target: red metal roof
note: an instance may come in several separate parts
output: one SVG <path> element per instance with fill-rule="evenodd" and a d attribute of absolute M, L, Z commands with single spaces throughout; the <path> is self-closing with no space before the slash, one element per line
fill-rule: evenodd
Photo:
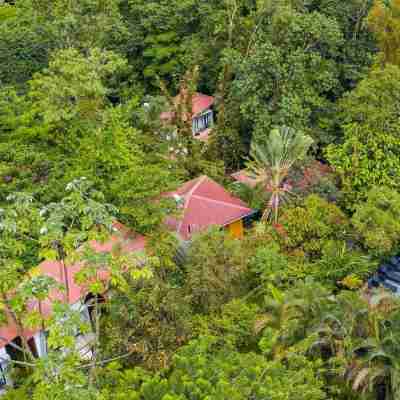
<path fill-rule="evenodd" d="M 146 239 L 142 236 L 134 233 L 119 223 L 115 223 L 114 226 L 118 231 L 110 237 L 110 239 L 103 243 L 92 241 L 91 246 L 95 251 L 107 253 L 112 251 L 115 246 L 120 246 L 121 251 L 127 253 L 144 251 L 146 243 Z M 78 285 L 75 281 L 75 276 L 83 267 L 83 263 L 77 263 L 73 265 L 68 265 L 67 270 L 69 289 L 69 304 L 73 304 L 77 302 L 88 294 L 88 287 Z M 57 261 L 44 261 L 39 266 L 40 274 L 50 276 L 61 285 L 65 286 L 65 281 L 64 272 L 61 263 Z M 9 316 L 9 321 L 7 325 L 0 326 L 0 347 L 4 347 L 8 343 L 18 336 L 17 328 Z M 65 293 L 55 289 L 50 292 L 49 298 L 42 302 L 41 306 L 42 312 L 45 317 L 50 315 L 52 311 L 52 303 L 57 300 L 65 302 Z M 98 277 L 106 283 L 109 278 L 109 274 L 105 268 L 98 272 Z M 28 339 L 41 329 L 35 330 L 26 330 L 23 335 Z M 37 301 L 31 301 L 28 305 L 28 309 L 35 310 L 39 309 Z"/>
<path fill-rule="evenodd" d="M 290 182 L 293 186 L 300 189 L 304 189 L 317 183 L 323 177 L 332 172 L 331 168 L 327 165 L 315 160 L 309 165 L 304 168 L 303 173 L 300 179 L 295 182 Z M 230 175 L 236 181 L 246 185 L 252 188 L 256 186 L 258 182 L 256 178 L 249 173 L 246 169 L 244 169 Z"/>
<path fill-rule="evenodd" d="M 214 97 L 210 96 L 197 92 L 192 95 L 192 118 L 197 115 L 209 109 L 214 103 Z M 168 120 L 172 119 L 174 115 L 174 111 L 168 111 L 161 113 L 160 118 L 163 120 Z M 173 99 L 176 106 L 180 102 L 182 95 L 180 94 Z"/>
<path fill-rule="evenodd" d="M 192 102 L 192 113 L 193 115 L 197 115 L 209 109 L 214 103 L 214 97 L 206 95 L 200 93 L 196 93 L 193 95 Z"/>
<path fill-rule="evenodd" d="M 257 180 L 249 174 L 247 170 L 243 169 L 243 170 L 238 171 L 235 173 L 231 174 L 231 177 L 236 181 L 246 185 L 252 188 L 256 186 L 257 184 Z"/>
<path fill-rule="evenodd" d="M 187 240 L 195 233 L 203 230 L 211 226 L 225 226 L 235 221 L 239 220 L 253 212 L 243 201 L 233 196 L 220 185 L 206 176 L 202 176 L 184 184 L 176 191 L 165 194 L 166 196 L 178 198 L 177 196 L 181 197 L 182 201 L 182 216 L 179 218 L 168 217 L 166 223 L 168 226 L 179 234 L 182 239 Z"/>

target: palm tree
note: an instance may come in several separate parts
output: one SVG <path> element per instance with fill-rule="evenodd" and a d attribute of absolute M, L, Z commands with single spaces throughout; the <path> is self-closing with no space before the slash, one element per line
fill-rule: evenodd
<path fill-rule="evenodd" d="M 363 319 L 364 325 L 358 329 L 362 334 L 352 340 L 353 345 L 352 352 L 353 357 L 348 369 L 348 379 L 352 384 L 353 390 L 363 393 L 375 393 L 377 400 L 395 400 L 400 398 L 400 335 L 398 334 L 400 326 L 400 303 L 390 294 L 384 292 L 373 294 L 368 300 L 368 318 Z"/>
<path fill-rule="evenodd" d="M 308 332 L 321 317 L 323 315 L 328 295 L 329 292 L 321 285 L 311 279 L 297 282 L 295 286 L 285 292 L 269 283 L 268 287 L 269 294 L 264 299 L 265 304 L 263 312 L 256 321 L 255 326 L 255 333 L 259 333 L 266 328 L 268 329 L 267 334 L 273 336 L 271 344 L 271 355 L 275 358 L 283 358 L 290 347 L 306 338 Z"/>
<path fill-rule="evenodd" d="M 280 203 L 290 192 L 291 186 L 285 183 L 285 179 L 289 172 L 295 162 L 304 158 L 313 142 L 312 138 L 304 133 L 285 126 L 271 130 L 267 142 L 260 143 L 253 141 L 251 145 L 251 149 L 250 153 L 251 159 L 248 163 L 247 167 L 252 177 L 268 191 L 271 195 L 265 212 L 263 218 L 268 218 L 272 212 L 274 215 L 274 220 L 277 224 Z"/>
<path fill-rule="evenodd" d="M 337 369 L 338 362 L 343 366 L 343 376 L 337 378 L 344 378 L 354 393 L 358 393 L 364 396 L 370 395 L 378 400 L 395 400 L 400 398 L 400 361 L 400 337 L 398 333 L 400 326 L 399 302 L 391 295 L 387 293 L 373 293 L 370 297 L 354 292 L 344 292 L 337 296 L 332 298 L 332 309 L 324 317 L 314 333 L 316 334 L 316 340 L 311 344 L 310 351 L 318 350 L 318 352 L 333 360 L 333 371 Z"/>

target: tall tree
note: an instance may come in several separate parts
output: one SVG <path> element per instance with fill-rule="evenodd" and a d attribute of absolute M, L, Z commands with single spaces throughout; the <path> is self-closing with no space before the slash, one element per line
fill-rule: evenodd
<path fill-rule="evenodd" d="M 398 114 L 397 109 L 399 102 L 398 90 L 400 74 L 399 66 L 388 65 L 383 69 L 375 69 L 371 71 L 368 77 L 361 81 L 357 88 L 346 96 L 341 103 L 342 117 L 342 126 L 344 133 L 344 140 L 341 144 L 329 146 L 327 150 L 328 159 L 335 168 L 341 177 L 343 185 L 343 191 L 347 206 L 352 207 L 361 199 L 365 198 L 365 194 L 375 185 L 382 185 L 395 188 L 399 187 L 399 175 L 400 167 L 399 158 L 400 144 L 398 134 Z"/>
<path fill-rule="evenodd" d="M 133 128 L 135 108 L 139 107 L 137 97 L 119 106 L 113 106 L 111 99 L 118 93 L 119 77 L 126 73 L 126 61 L 114 53 L 95 49 L 83 54 L 74 48 L 55 53 L 49 68 L 36 75 L 30 83 L 31 89 L 26 96 L 18 96 L 11 90 L 4 91 L 0 104 L 0 157 L 3 178 L 0 182 L 6 193 L 18 187 L 34 192 L 45 203 L 59 200 L 65 186 L 69 181 L 84 176 L 90 177 L 105 194 L 108 201 L 118 206 L 136 227 L 146 229 L 158 224 L 162 218 L 159 207 L 154 201 L 163 191 L 167 191 L 175 180 L 175 175 L 178 169 L 176 163 L 167 157 L 168 147 L 153 135 L 145 135 Z"/>
<path fill-rule="evenodd" d="M 104 239 L 104 235 L 113 231 L 113 223 L 115 219 L 116 210 L 113 206 L 104 203 L 104 195 L 94 189 L 92 183 L 85 178 L 81 178 L 73 181 L 67 185 L 66 190 L 68 194 L 59 203 L 51 203 L 42 209 L 41 214 L 45 219 L 45 223 L 41 229 L 42 234 L 41 241 L 43 248 L 42 255 L 47 259 L 54 259 L 60 262 L 62 267 L 65 287 L 65 303 L 69 304 L 70 298 L 69 282 L 71 281 L 69 269 L 69 266 L 77 261 L 77 250 L 86 242 L 97 238 Z"/>
<path fill-rule="evenodd" d="M 54 1 L 42 0 L 22 0 L 13 5 L 16 14 L 0 24 L 0 40 L 1 46 L 0 59 L 1 63 L 0 72 L 0 81 L 4 84 L 16 84 L 22 87 L 34 74 L 47 66 L 52 51 L 74 47 L 86 51 L 93 47 L 124 52 L 128 33 L 119 11 L 118 2 L 107 3 L 101 0 L 88 0 L 76 1 L 58 0 Z"/>
<path fill-rule="evenodd" d="M 141 0 L 129 1 L 124 11 L 132 39 L 129 60 L 149 87 L 157 87 L 157 76 L 173 86 L 178 87 L 180 78 L 193 63 L 184 61 L 185 41 L 196 28 L 199 21 L 196 5 L 196 0 L 151 1 Z"/>
<path fill-rule="evenodd" d="M 352 222 L 361 238 L 364 246 L 370 251 L 378 255 L 387 255 L 397 251 L 400 238 L 400 227 L 398 217 L 400 210 L 400 194 L 396 191 L 386 187 L 378 186 L 373 188 L 368 192 L 366 201 L 357 205 L 354 215 L 352 217 Z"/>
<path fill-rule="evenodd" d="M 368 29 L 367 18 L 374 1 L 372 0 L 349 0 L 344 3 L 339 0 L 314 0 L 308 3 L 304 2 L 304 7 L 311 11 L 316 11 L 336 20 L 340 27 L 344 37 L 340 51 L 336 58 L 337 64 L 341 86 L 340 93 L 354 88 L 358 81 L 366 75 L 376 53 L 376 44 L 373 33 Z"/>
<path fill-rule="evenodd" d="M 380 52 L 379 56 L 379 60 L 382 66 L 388 64 L 392 64 L 400 66 L 400 1 L 396 0 L 387 1 L 379 0 L 375 0 L 373 6 L 370 11 L 367 20 L 369 29 L 374 33 L 377 40 Z"/>
<path fill-rule="evenodd" d="M 339 382 L 346 383 L 352 392 L 378 399 L 395 399 L 398 395 L 399 366 L 397 359 L 399 338 L 396 332 L 399 321 L 399 309 L 397 299 L 385 292 L 371 293 L 367 296 L 352 292 L 343 292 L 333 300 L 317 329 L 317 337 L 311 347 L 315 350 L 321 351 L 327 361 L 327 365 L 341 365 L 344 371 L 338 378 Z"/>
<path fill-rule="evenodd" d="M 258 183 L 259 183 L 270 193 L 270 198 L 264 214 L 265 219 L 269 217 L 272 212 L 275 223 L 278 223 L 279 209 L 280 204 L 290 192 L 290 186 L 284 182 L 290 170 L 295 162 L 304 158 L 313 142 L 312 138 L 300 132 L 288 127 L 285 126 L 271 130 L 267 141 L 258 142 L 252 141 L 251 155 L 252 159 L 248 164 L 248 169 Z"/>
<path fill-rule="evenodd" d="M 39 212 L 39 207 L 30 195 L 19 193 L 9 197 L 5 208 L 0 210 L 0 299 L 1 323 L 6 325 L 10 323 L 16 327 L 17 334 L 21 341 L 22 348 L 15 347 L 31 362 L 34 358 L 34 354 L 28 343 L 26 335 L 28 328 L 39 328 L 44 326 L 44 315 L 42 314 L 41 303 L 49 294 L 51 288 L 55 286 L 53 278 L 47 277 L 38 277 L 35 272 L 35 268 L 39 260 L 39 227 L 42 221 Z M 28 309 L 29 301 L 36 300 L 39 306 L 38 310 Z M 5 337 L 1 338 L 0 342 L 6 341 Z"/>
<path fill-rule="evenodd" d="M 274 126 L 284 125 L 303 130 L 312 135 L 323 145 L 333 139 L 325 136 L 327 132 L 321 129 L 323 119 L 332 109 L 332 99 L 340 93 L 340 86 L 335 58 L 339 54 L 343 41 L 343 35 L 336 20 L 318 12 L 302 12 L 284 2 L 278 2 L 271 13 L 267 14 L 257 32 L 255 44 L 247 57 L 238 57 L 236 64 L 236 75 L 232 90 L 235 95 L 235 101 L 240 103 L 241 116 L 252 127 L 257 140 L 266 140 L 266 135 Z"/>

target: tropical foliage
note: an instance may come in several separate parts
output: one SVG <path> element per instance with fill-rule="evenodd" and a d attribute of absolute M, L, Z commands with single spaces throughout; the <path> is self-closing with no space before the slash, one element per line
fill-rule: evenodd
<path fill-rule="evenodd" d="M 397 400 L 400 395 L 400 304 L 398 298 L 384 288 L 368 288 L 368 281 L 380 264 L 393 263 L 400 246 L 400 143 L 399 139 L 400 47 L 400 0 L 32 0 L 0 1 L 0 390 L 4 373 L 12 384 L 1 396 L 6 400 L 289 400 Z M 228 230 L 217 227 L 197 233 L 185 244 L 166 228 L 167 217 L 182 218 L 181 199 L 164 196 L 188 180 L 206 174 L 260 212 L 246 217 L 244 238 L 234 240 Z M 197 140 L 192 130 L 196 91 L 213 97 L 214 123 L 207 140 Z M 42 331 L 46 349 L 40 354 L 31 333 Z M 248 180 L 232 183 L 237 171 L 246 172 Z M 394 273 L 394 285 L 400 289 L 400 271 Z M 42 265 L 54 266 L 46 276 L 41 273 Z M 132 239 L 140 241 L 140 249 L 133 251 Z"/>

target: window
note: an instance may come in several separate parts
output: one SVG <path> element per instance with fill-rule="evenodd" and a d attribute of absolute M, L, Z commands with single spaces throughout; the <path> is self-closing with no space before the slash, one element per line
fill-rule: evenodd
<path fill-rule="evenodd" d="M 213 112 L 212 110 L 208 110 L 203 114 L 194 118 L 193 119 L 192 123 L 193 133 L 195 136 L 199 135 L 201 132 L 210 127 L 213 123 Z"/>
<path fill-rule="evenodd" d="M 204 116 L 204 123 L 206 128 L 209 128 L 213 123 L 213 114 L 212 110 L 209 110 Z"/>
<path fill-rule="evenodd" d="M 39 339 L 37 344 L 38 348 L 39 357 L 42 357 L 48 354 L 47 340 L 49 335 L 49 332 L 47 331 L 41 331 L 39 335 Z"/>
<path fill-rule="evenodd" d="M 198 124 L 199 122 L 198 118 L 194 118 L 192 123 L 193 127 L 193 132 L 196 136 L 198 134 L 199 130 Z"/>

